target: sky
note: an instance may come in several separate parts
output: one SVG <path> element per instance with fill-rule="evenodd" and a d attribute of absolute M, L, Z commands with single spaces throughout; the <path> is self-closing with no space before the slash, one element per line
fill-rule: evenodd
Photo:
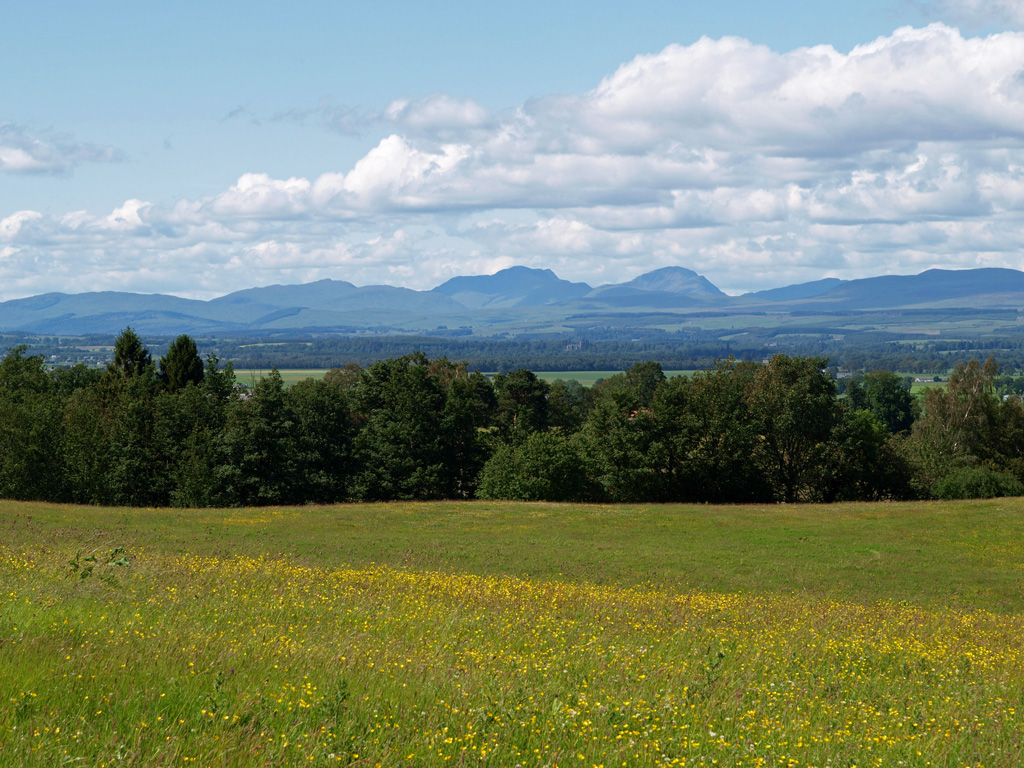
<path fill-rule="evenodd" d="M 1024 0 L 646 1 L 396 2 L 93 2 L 39 0 L 4 8 L 5 42 L 0 48 L 0 301 L 45 293 L 119 290 L 207 299 L 244 288 L 332 279 L 429 289 L 456 275 L 487 274 L 514 265 L 551 269 L 562 278 L 598 286 L 667 266 L 692 268 L 731 294 L 814 280 L 917 273 L 929 268 L 1024 267 Z"/>

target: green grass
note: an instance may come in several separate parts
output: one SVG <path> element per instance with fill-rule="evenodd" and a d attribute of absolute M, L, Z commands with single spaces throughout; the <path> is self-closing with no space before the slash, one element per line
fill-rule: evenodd
<path fill-rule="evenodd" d="M 133 510 L 0 501 L 0 765 L 512 765 L 809 765 L 1018 765 L 1024 662 L 1019 643 L 1024 616 L 1024 500 L 978 502 L 819 506 L 598 506 L 477 502 L 221 510 Z"/>
<path fill-rule="evenodd" d="M 691 505 L 575 505 L 490 502 L 361 504 L 278 509 L 218 510 L 135 509 L 3 503 L 2 518 L 16 532 L 11 541 L 70 539 L 69 547 L 111 543 L 205 556 L 284 554 L 310 567 L 381 564 L 396 567 L 572 581 L 627 587 L 650 583 L 673 590 L 803 593 L 817 598 L 872 602 L 909 599 L 920 605 L 1011 612 L 1024 605 L 1024 547 L 1016 553 L 1013 542 L 1024 541 L 1024 504 L 1019 500 L 880 504 L 729 506 Z M 85 537 L 70 526 L 92 532 Z"/>

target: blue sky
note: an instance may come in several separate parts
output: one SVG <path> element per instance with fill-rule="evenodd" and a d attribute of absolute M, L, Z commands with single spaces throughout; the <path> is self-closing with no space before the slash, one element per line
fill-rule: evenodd
<path fill-rule="evenodd" d="M 875 0 L 826 2 L 673 2 L 365 3 L 215 3 L 39 2 L 6 9 L 0 84 L 0 300 L 52 291 L 127 290 L 207 298 L 249 286 L 331 278 L 429 288 L 456 274 L 488 273 L 513 264 L 552 268 L 562 277 L 600 285 L 674 263 L 695 269 L 730 293 L 822 278 L 917 272 L 932 267 L 1022 266 L 1018 242 L 1024 215 L 1024 6 L 1022 0 Z"/>

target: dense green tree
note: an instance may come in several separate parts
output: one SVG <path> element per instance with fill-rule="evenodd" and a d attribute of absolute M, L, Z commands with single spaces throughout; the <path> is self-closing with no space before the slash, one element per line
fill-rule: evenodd
<path fill-rule="evenodd" d="M 994 431 L 994 444 L 992 449 L 999 458 L 998 466 L 1024 481 L 1024 400 L 1011 394 L 1002 399 L 997 400 L 997 420 Z"/>
<path fill-rule="evenodd" d="M 822 358 L 795 358 L 779 354 L 757 369 L 748 389 L 748 400 L 752 416 L 758 426 L 760 440 L 752 458 L 772 488 L 775 499 L 787 502 L 813 499 L 817 493 L 812 483 L 824 448 L 841 416 L 833 381 L 822 371 L 827 361 Z"/>
<path fill-rule="evenodd" d="M 54 382 L 45 370 L 42 356 L 26 356 L 27 345 L 20 345 L 7 350 L 7 354 L 0 360 L 0 392 L 19 398 L 31 393 L 48 394 L 54 390 Z"/>
<path fill-rule="evenodd" d="M 752 414 L 747 394 L 759 365 L 729 359 L 716 362 L 715 367 L 689 376 L 670 379 L 658 392 L 652 403 L 653 414 L 663 426 L 662 448 L 665 458 L 666 494 L 667 500 L 722 503 L 763 501 L 773 497 L 763 475 L 753 457 L 761 443 L 759 427 Z"/>
<path fill-rule="evenodd" d="M 204 365 L 199 356 L 195 341 L 189 336 L 184 334 L 177 337 L 170 345 L 166 354 L 159 360 L 160 379 L 169 390 L 180 391 L 189 383 L 200 384 L 204 376 Z"/>
<path fill-rule="evenodd" d="M 207 355 L 205 372 L 202 381 L 202 389 L 207 397 L 222 404 L 227 402 L 234 395 L 236 384 L 236 378 L 232 362 L 228 362 L 225 366 L 221 367 L 218 357 L 212 353 Z"/>
<path fill-rule="evenodd" d="M 86 504 L 113 504 L 113 496 L 110 490 L 108 472 L 111 462 L 111 429 L 107 400 L 108 390 L 99 386 L 77 388 L 68 398 L 64 405 L 62 420 L 62 474 L 66 500 Z"/>
<path fill-rule="evenodd" d="M 818 477 L 807 493 L 807 500 L 826 502 L 843 501 L 871 501 L 909 498 L 913 496 L 910 467 L 898 449 L 888 428 L 868 410 L 844 409 L 842 417 L 835 425 L 828 440 L 822 447 L 816 473 Z"/>
<path fill-rule="evenodd" d="M 854 410 L 868 410 L 893 434 L 907 433 L 915 420 L 915 401 L 910 391 L 910 383 L 908 379 L 898 376 L 890 371 L 875 370 L 866 374 L 861 378 L 850 381 L 846 389 L 847 398 Z"/>
<path fill-rule="evenodd" d="M 376 363 L 363 371 L 360 385 L 353 390 L 354 405 L 361 428 L 355 442 L 358 471 L 353 481 L 353 493 L 358 498 L 369 500 L 444 498 L 447 482 L 441 421 L 445 398 L 437 377 L 431 376 L 430 363 L 422 353 L 415 354 Z"/>
<path fill-rule="evenodd" d="M 61 496 L 60 455 L 60 411 L 53 380 L 45 371 L 42 356 L 25 356 L 26 346 L 20 346 L 10 350 L 0 363 L 0 497 L 24 499 L 53 499 Z"/>
<path fill-rule="evenodd" d="M 636 364 L 626 372 L 606 379 L 596 390 L 593 408 L 580 436 L 593 458 L 599 481 L 606 495 L 613 500 L 664 501 L 669 497 L 669 487 L 673 479 L 672 455 L 666 445 L 671 429 L 670 423 L 653 412 L 651 403 L 667 382 L 659 364 Z"/>
<path fill-rule="evenodd" d="M 57 369 L 51 373 L 57 395 L 61 400 L 65 400 L 78 390 L 95 386 L 103 379 L 103 370 L 95 368 L 88 368 L 83 363 L 79 363 L 70 368 Z"/>
<path fill-rule="evenodd" d="M 658 389 L 666 380 L 662 367 L 658 362 L 636 363 L 625 372 L 625 387 L 636 398 L 636 408 L 645 408 L 649 407 Z"/>
<path fill-rule="evenodd" d="M 548 405 L 547 398 L 549 390 L 547 383 L 540 379 L 531 370 L 519 369 L 506 375 L 500 374 L 494 376 L 493 384 L 496 400 L 496 423 L 503 439 L 514 441 L 524 439 L 529 433 L 546 430 L 548 424 Z"/>
<path fill-rule="evenodd" d="M 155 434 L 157 381 L 154 367 L 148 353 L 130 328 L 118 338 L 114 360 L 103 377 L 93 384 L 83 375 L 77 375 L 63 409 L 64 443 L 63 469 L 69 497 L 78 502 L 135 505 L 158 505 L 167 503 L 170 467 Z"/>
<path fill-rule="evenodd" d="M 586 389 L 576 380 L 565 381 L 560 379 L 550 383 L 548 397 L 548 419 L 550 427 L 557 427 L 568 433 L 572 433 L 578 431 L 585 421 L 589 410 L 589 405 Z"/>
<path fill-rule="evenodd" d="M 591 461 L 595 478 L 603 490 L 603 494 L 613 501 L 663 501 L 666 497 L 666 484 L 670 477 L 665 471 L 666 460 L 661 439 L 663 435 L 662 425 L 649 408 L 635 408 L 636 400 L 631 397 L 621 397 L 621 390 L 605 396 L 596 406 L 579 434 L 579 439 Z"/>
<path fill-rule="evenodd" d="M 507 444 L 500 447 L 483 468 L 480 479 L 478 494 L 481 498 L 532 501 L 542 500 L 559 502 L 596 500 L 601 491 L 588 475 L 586 452 L 581 450 L 572 437 L 566 437 L 558 431 L 532 432 L 517 444 Z"/>
<path fill-rule="evenodd" d="M 302 485 L 299 475 L 298 448 L 298 422 L 287 398 L 280 373 L 275 368 L 269 374 L 257 381 L 250 396 L 235 403 L 230 410 L 224 433 L 225 463 L 220 470 L 225 498 L 239 505 L 266 505 L 295 503 L 303 500 L 297 491 Z"/>
<path fill-rule="evenodd" d="M 158 395 L 155 377 L 140 375 L 122 381 L 111 390 L 105 403 L 107 415 L 109 450 L 106 470 L 111 503 L 132 506 L 164 506 L 168 504 L 171 483 L 167 444 L 157 439 L 156 424 Z"/>
<path fill-rule="evenodd" d="M 998 468 L 1003 461 L 998 449 L 1000 442 L 1000 403 L 995 394 L 994 379 L 999 367 L 990 357 L 983 365 L 976 359 L 958 365 L 951 375 L 948 388 L 932 387 L 925 391 L 922 417 L 915 423 L 907 453 L 915 465 L 915 481 L 922 495 L 931 495 L 942 478 L 963 468 L 983 464 Z"/>
<path fill-rule="evenodd" d="M 297 384 L 287 391 L 288 400 L 296 421 L 296 455 L 298 486 L 295 494 L 305 502 L 328 503 L 344 501 L 348 496 L 348 488 L 354 473 L 353 444 L 355 428 L 345 392 L 332 381 L 308 379 Z"/>
<path fill-rule="evenodd" d="M 925 391 L 924 414 L 917 426 L 916 435 L 940 455 L 947 456 L 963 463 L 990 457 L 995 428 L 998 422 L 998 402 L 995 394 L 994 379 L 999 367 L 990 357 L 982 366 L 976 358 L 965 364 L 960 364 L 951 375 L 948 388 L 932 387 Z"/>
<path fill-rule="evenodd" d="M 110 373 L 121 378 L 130 378 L 147 374 L 152 363 L 151 355 L 142 343 L 139 337 L 130 327 L 126 327 L 115 341 L 113 360 L 108 367 Z"/>
<path fill-rule="evenodd" d="M 345 366 L 333 368 L 327 371 L 323 380 L 340 391 L 345 392 L 355 388 L 360 382 L 362 368 L 358 365 L 354 363 L 346 363 Z"/>
<path fill-rule="evenodd" d="M 230 462 L 226 427 L 231 411 L 239 403 L 234 398 L 234 374 L 230 363 L 222 369 L 215 355 L 208 355 L 205 375 L 200 385 L 189 384 L 177 392 L 165 392 L 162 396 L 163 409 L 158 412 L 158 430 L 172 457 L 170 504 L 181 507 L 200 507 L 232 504 L 238 500 L 228 492 L 226 480 L 233 479 L 234 470 Z"/>
<path fill-rule="evenodd" d="M 444 358 L 432 360 L 419 353 L 375 363 L 365 370 L 352 365 L 286 390 L 276 370 L 246 394 L 236 393 L 233 369 L 210 356 L 200 377 L 194 341 L 179 336 L 161 361 L 160 376 L 134 331 L 128 329 L 118 338 L 115 360 L 104 373 L 82 367 L 49 373 L 42 358 L 15 347 L 0 362 L 0 496 L 120 504 L 194 506 L 338 501 L 347 498 L 502 498 L 576 500 L 752 502 L 896 499 L 915 494 L 954 497 L 1018 493 L 1024 476 L 1024 402 L 1002 381 L 1005 397 L 997 397 L 995 361 L 959 364 L 947 388 L 927 392 L 924 411 L 908 437 L 904 432 L 916 412 L 905 381 L 886 371 L 874 371 L 850 383 L 841 402 L 820 358 L 776 356 L 765 365 L 727 360 L 690 377 L 666 380 L 658 363 L 638 364 L 587 391 L 574 382 L 549 386 L 525 369 L 496 377 L 494 387 L 486 378 Z"/>
<path fill-rule="evenodd" d="M 489 446 L 483 437 L 482 430 L 491 423 L 496 405 L 494 393 L 489 381 L 479 372 L 468 373 L 464 365 L 454 365 L 444 361 L 454 375 L 446 375 L 442 383 L 442 390 L 445 398 L 439 426 L 444 467 L 445 498 L 470 498 L 474 496 L 480 471 L 489 456 Z"/>

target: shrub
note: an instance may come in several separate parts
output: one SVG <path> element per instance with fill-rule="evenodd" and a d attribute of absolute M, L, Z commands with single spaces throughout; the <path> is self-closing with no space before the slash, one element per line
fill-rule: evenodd
<path fill-rule="evenodd" d="M 933 494 L 936 498 L 945 500 L 987 498 L 1024 495 L 1024 484 L 1013 474 L 998 471 L 986 466 L 974 466 L 961 468 L 940 479 L 933 488 Z"/>
<path fill-rule="evenodd" d="M 519 445 L 504 445 L 498 449 L 484 467 L 480 475 L 477 494 L 480 498 L 528 501 L 587 501 L 595 499 L 595 486 L 585 468 L 583 457 L 573 441 L 555 432 L 536 432 L 531 434 Z"/>

